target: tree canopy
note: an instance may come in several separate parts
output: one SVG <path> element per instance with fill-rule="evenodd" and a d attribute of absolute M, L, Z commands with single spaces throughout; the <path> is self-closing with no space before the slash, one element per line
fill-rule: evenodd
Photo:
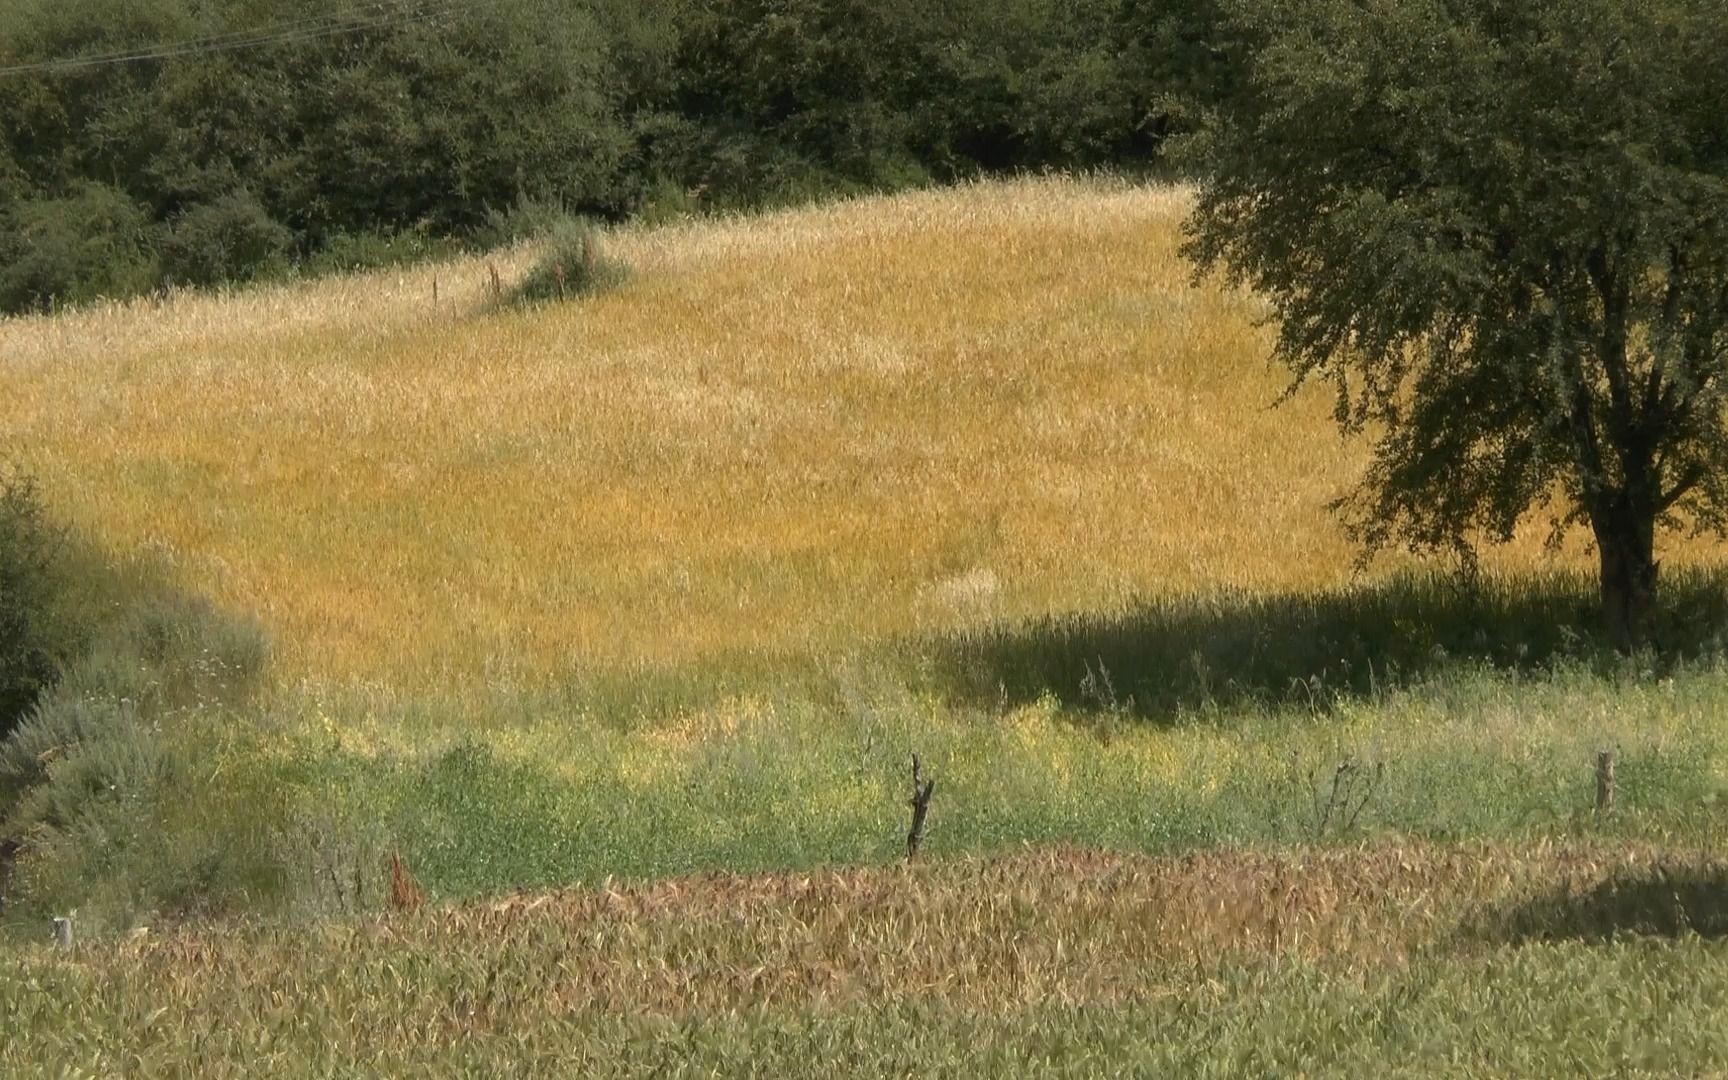
<path fill-rule="evenodd" d="M 515 206 L 611 217 L 694 208 L 725 209 L 1014 169 L 1151 166 L 1190 100 L 1204 96 L 1215 59 L 1204 43 L 1213 0 L 958 0 L 938 5 L 892 0 L 373 0 L 7 0 L 0 46 L 0 314 L 175 284 L 245 280 L 374 238 L 488 239 Z"/>
<path fill-rule="evenodd" d="M 1247 58 L 1228 118 L 1205 138 L 1205 172 L 1188 248 L 1203 269 L 1218 268 L 1269 296 L 1278 322 L 1275 351 L 1301 383 L 1330 384 L 1342 428 L 1371 437 L 1375 452 L 1361 488 L 1341 505 L 1367 551 L 1400 542 L 1416 550 L 1471 550 L 1478 541 L 1506 540 L 1527 516 L 1547 510 L 1556 532 L 1586 525 L 1598 549 L 1606 627 L 1621 648 L 1649 642 L 1656 614 L 1654 534 L 1665 525 L 1723 532 L 1728 510 L 1728 430 L 1723 422 L 1728 325 L 1728 18 L 1718 0 L 1228 0 L 1229 17 Z"/>

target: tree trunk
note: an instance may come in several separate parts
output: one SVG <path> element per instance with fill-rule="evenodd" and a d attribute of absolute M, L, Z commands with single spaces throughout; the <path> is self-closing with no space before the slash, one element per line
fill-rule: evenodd
<path fill-rule="evenodd" d="M 1594 518 L 1593 525 L 1600 561 L 1600 589 L 1607 634 L 1615 649 L 1630 653 L 1651 644 L 1655 630 L 1657 566 L 1654 556 L 1655 511 L 1642 509 L 1633 499 L 1616 499 L 1607 512 Z"/>

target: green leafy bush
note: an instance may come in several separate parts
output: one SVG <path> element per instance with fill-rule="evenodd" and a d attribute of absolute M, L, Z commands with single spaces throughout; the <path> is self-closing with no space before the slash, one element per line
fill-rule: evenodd
<path fill-rule="evenodd" d="M 160 263 L 164 277 L 172 283 L 205 286 L 245 281 L 283 266 L 294 239 L 290 230 L 273 219 L 255 197 L 244 191 L 229 194 L 211 203 L 194 206 L 175 219 L 161 246 Z"/>
<path fill-rule="evenodd" d="M 0 312 L 45 311 L 66 304 L 84 303 L 103 297 L 124 297 L 147 290 L 155 280 L 154 232 L 147 212 L 124 193 L 107 185 L 79 182 L 66 197 L 26 199 L 0 209 Z"/>
<path fill-rule="evenodd" d="M 108 65 L 0 79 L 0 208 L 0 312 L 144 291 L 157 281 L 152 239 L 162 234 L 168 275 L 178 284 L 242 281 L 282 258 L 285 230 L 305 271 L 354 270 L 440 253 L 433 240 L 488 242 L 501 231 L 494 207 L 553 208 L 603 218 L 751 208 L 1005 171 L 1048 168 L 1143 168 L 1160 158 L 1165 139 L 1230 90 L 1237 49 L 1221 31 L 1216 0 L 958 0 L 941 6 L 898 0 L 647 0 L 626 4 L 552 0 L 498 0 L 409 17 L 387 11 L 346 33 L 283 41 L 269 48 L 193 53 L 146 65 Z M 331 18 L 345 11 L 341 0 L 75 0 L 17 0 L 0 44 L 0 66 L 24 65 L 163 42 L 253 32 L 278 20 Z M 504 223 L 510 240 L 542 231 L 543 221 Z"/>
<path fill-rule="evenodd" d="M 504 247 L 534 239 L 560 235 L 584 228 L 583 222 L 561 202 L 550 199 L 521 196 L 504 209 L 488 209 L 482 222 L 469 232 L 468 239 L 472 246 L 483 249 Z"/>
<path fill-rule="evenodd" d="M 65 587 L 64 534 L 49 522 L 34 480 L 14 467 L 0 463 L 0 738 L 8 734 L 44 690 L 51 686 L 79 644 L 80 631 L 66 611 L 63 599 Z"/>
<path fill-rule="evenodd" d="M 248 806 L 259 812 L 267 804 L 254 789 L 238 794 L 212 780 L 222 771 L 223 748 L 249 729 L 231 723 L 265 667 L 267 651 L 262 631 L 249 619 L 233 617 L 182 591 L 150 564 L 114 566 L 67 542 L 59 556 L 60 574 L 45 586 L 37 607 L 53 614 L 42 624 L 57 628 L 57 678 L 38 686 L 0 739 L 0 869 L 9 908 L 22 904 L 40 917 L 53 908 L 96 905 L 116 927 L 144 912 L 210 910 L 254 893 L 269 864 L 267 852 L 241 834 Z"/>
<path fill-rule="evenodd" d="M 0 797 L 11 803 L 3 822 L 7 835 L 18 836 L 71 827 L 82 818 L 92 801 L 115 795 L 131 796 L 151 786 L 162 747 L 139 717 L 141 712 L 133 701 L 111 698 L 88 698 L 68 693 L 44 702 L 0 744 Z"/>
<path fill-rule="evenodd" d="M 252 621 L 223 614 L 204 600 L 168 592 L 141 603 L 99 629 L 64 677 L 18 720 L 0 742 L 0 835 L 16 835 L 40 824 L 63 824 L 68 819 L 19 810 L 15 803 L 57 781 L 57 769 L 95 745 L 162 733 L 179 716 L 202 708 L 236 703 L 252 690 L 264 668 L 267 651 L 261 630 Z"/>

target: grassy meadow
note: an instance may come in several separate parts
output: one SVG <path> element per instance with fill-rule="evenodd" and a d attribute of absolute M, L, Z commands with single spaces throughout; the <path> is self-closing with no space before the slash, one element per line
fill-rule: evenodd
<path fill-rule="evenodd" d="M 1272 408 L 1284 386 L 1255 297 L 1194 280 L 1180 253 L 1184 189 L 1052 176 L 604 233 L 603 252 L 629 270 L 617 287 L 562 305 L 500 306 L 492 290 L 531 271 L 533 248 L 390 272 L 0 321 L 1 443 L 40 476 L 52 509 L 131 572 L 158 575 L 258 624 L 270 656 L 255 684 L 217 693 L 239 645 L 144 643 L 72 687 L 131 686 L 124 738 L 76 742 L 116 781 L 68 809 L 46 800 L 0 921 L 0 1071 L 225 1075 L 271 1063 L 305 1074 L 767 1072 L 819 1064 L 845 1073 L 1174 1071 L 1185 1075 L 1691 1073 L 1728 1071 L 1728 959 L 1720 839 L 1728 818 L 1728 614 L 1715 543 L 1679 537 L 1662 548 L 1669 614 L 1660 655 L 1618 660 L 1599 649 L 1583 543 L 1547 550 L 1541 526 L 1490 552 L 1475 584 L 1392 555 L 1363 570 L 1326 505 L 1359 475 L 1364 448 L 1339 440 L 1323 389 Z M 912 752 L 938 781 L 922 858 L 902 866 Z M 394 912 L 387 858 L 398 852 L 432 902 Z M 47 916 L 75 909 L 84 940 L 69 956 L 42 944 Z M 1618 756 L 1616 805 L 1595 809 L 1592 769 L 1601 748 Z M 162 657 L 213 673 L 179 688 Z M 77 753 L 42 766 L 71 791 Z"/>
<path fill-rule="evenodd" d="M 1352 484 L 1363 458 L 1332 431 L 1324 390 L 1272 410 L 1285 378 L 1264 361 L 1268 340 L 1252 297 L 1195 286 L 1177 247 L 1188 198 L 1181 189 L 1043 178 L 611 234 L 603 246 L 633 274 L 625 287 L 581 303 L 526 312 L 489 310 L 489 271 L 519 278 L 527 256 L 475 259 L 407 271 L 7 323 L 0 341 L 8 439 L 41 474 L 60 510 L 120 550 L 157 549 L 225 604 L 258 614 L 274 634 L 280 668 L 292 677 L 411 686 L 554 685 L 617 667 L 685 667 L 740 654 L 828 655 L 903 635 L 1236 588 L 1262 593 L 1329 588 L 1351 581 L 1353 551 L 1322 507 Z M 1546 565 L 1536 532 L 1506 557 L 1515 566 Z"/>

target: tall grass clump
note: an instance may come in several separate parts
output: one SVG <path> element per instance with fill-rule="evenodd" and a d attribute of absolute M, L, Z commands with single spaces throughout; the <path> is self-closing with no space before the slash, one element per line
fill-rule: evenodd
<path fill-rule="evenodd" d="M 509 295 L 509 302 L 519 306 L 531 306 L 592 295 L 615 287 L 624 281 L 628 273 L 625 265 L 603 254 L 598 231 L 588 224 L 571 220 L 551 228 L 544 241 L 545 251 Z"/>

